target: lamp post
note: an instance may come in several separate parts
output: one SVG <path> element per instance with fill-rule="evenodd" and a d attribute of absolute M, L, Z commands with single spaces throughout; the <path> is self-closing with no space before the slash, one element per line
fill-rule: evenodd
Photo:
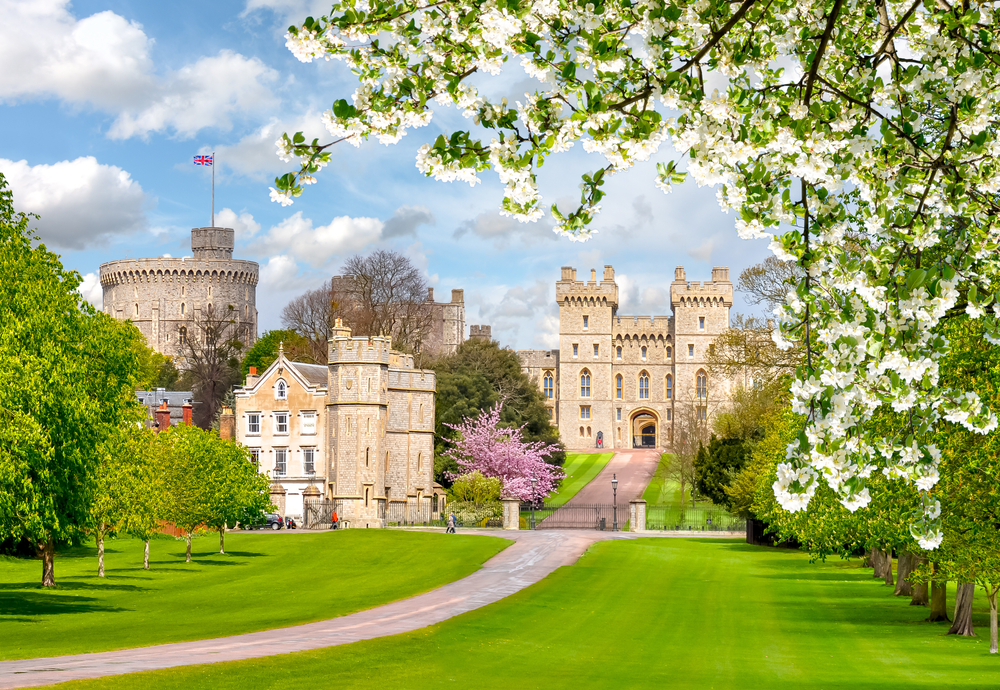
<path fill-rule="evenodd" d="M 618 481 L 615 474 L 613 474 L 612 484 L 613 492 L 613 531 L 617 531 L 617 505 L 616 498 Z"/>
<path fill-rule="evenodd" d="M 535 529 L 535 509 L 536 493 L 535 493 L 537 481 L 537 477 L 533 477 L 530 479 L 531 487 L 531 520 L 530 529 L 533 530 Z"/>

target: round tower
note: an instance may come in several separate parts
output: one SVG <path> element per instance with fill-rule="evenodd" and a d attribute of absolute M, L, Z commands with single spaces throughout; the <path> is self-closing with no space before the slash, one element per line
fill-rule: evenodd
<path fill-rule="evenodd" d="M 236 325 L 236 337 L 249 348 L 257 338 L 256 288 L 260 269 L 257 262 L 233 259 L 234 230 L 230 228 L 205 227 L 191 229 L 192 257 L 171 258 L 125 259 L 101 264 L 100 276 L 104 300 L 104 311 L 115 318 L 131 320 L 143 334 L 150 349 L 183 360 L 189 343 L 198 341 L 203 315 L 232 319 Z"/>

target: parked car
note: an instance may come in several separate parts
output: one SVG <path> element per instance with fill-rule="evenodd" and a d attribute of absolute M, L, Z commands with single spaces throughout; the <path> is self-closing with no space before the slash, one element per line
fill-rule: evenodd
<path fill-rule="evenodd" d="M 244 526 L 249 530 L 260 529 L 266 529 L 279 530 L 286 525 L 283 519 L 280 515 L 271 513 L 262 513 L 257 520 Z"/>

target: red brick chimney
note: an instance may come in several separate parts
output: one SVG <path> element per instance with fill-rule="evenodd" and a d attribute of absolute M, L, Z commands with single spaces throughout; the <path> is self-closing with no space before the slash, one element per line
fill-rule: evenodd
<path fill-rule="evenodd" d="M 221 439 L 228 440 L 234 440 L 235 434 L 235 417 L 232 408 L 227 406 L 223 406 L 220 418 L 219 435 Z"/>
<path fill-rule="evenodd" d="M 182 418 L 183 424 L 187 426 L 191 426 L 193 422 L 192 419 L 192 414 L 193 408 L 190 401 L 186 401 L 182 406 Z"/>
<path fill-rule="evenodd" d="M 156 411 L 155 416 L 158 432 L 167 430 L 170 426 L 170 412 L 167 406 L 167 402 L 165 399 Z"/>

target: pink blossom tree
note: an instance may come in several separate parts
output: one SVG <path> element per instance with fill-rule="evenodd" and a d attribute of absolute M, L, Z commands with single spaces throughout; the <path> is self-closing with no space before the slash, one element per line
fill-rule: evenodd
<path fill-rule="evenodd" d="M 503 495 L 534 502 L 544 499 L 556 488 L 556 482 L 565 476 L 561 468 L 547 463 L 545 459 L 560 448 L 556 445 L 539 441 L 529 442 L 523 439 L 522 431 L 524 427 L 504 428 L 499 425 L 502 402 L 498 402 L 494 407 L 481 413 L 476 417 L 466 417 L 459 425 L 448 425 L 459 432 L 459 436 L 445 454 L 455 460 L 462 469 L 461 473 L 448 473 L 453 480 L 477 470 L 484 476 L 499 478 L 503 486 Z M 531 483 L 532 477 L 537 480 L 533 489 Z"/>

